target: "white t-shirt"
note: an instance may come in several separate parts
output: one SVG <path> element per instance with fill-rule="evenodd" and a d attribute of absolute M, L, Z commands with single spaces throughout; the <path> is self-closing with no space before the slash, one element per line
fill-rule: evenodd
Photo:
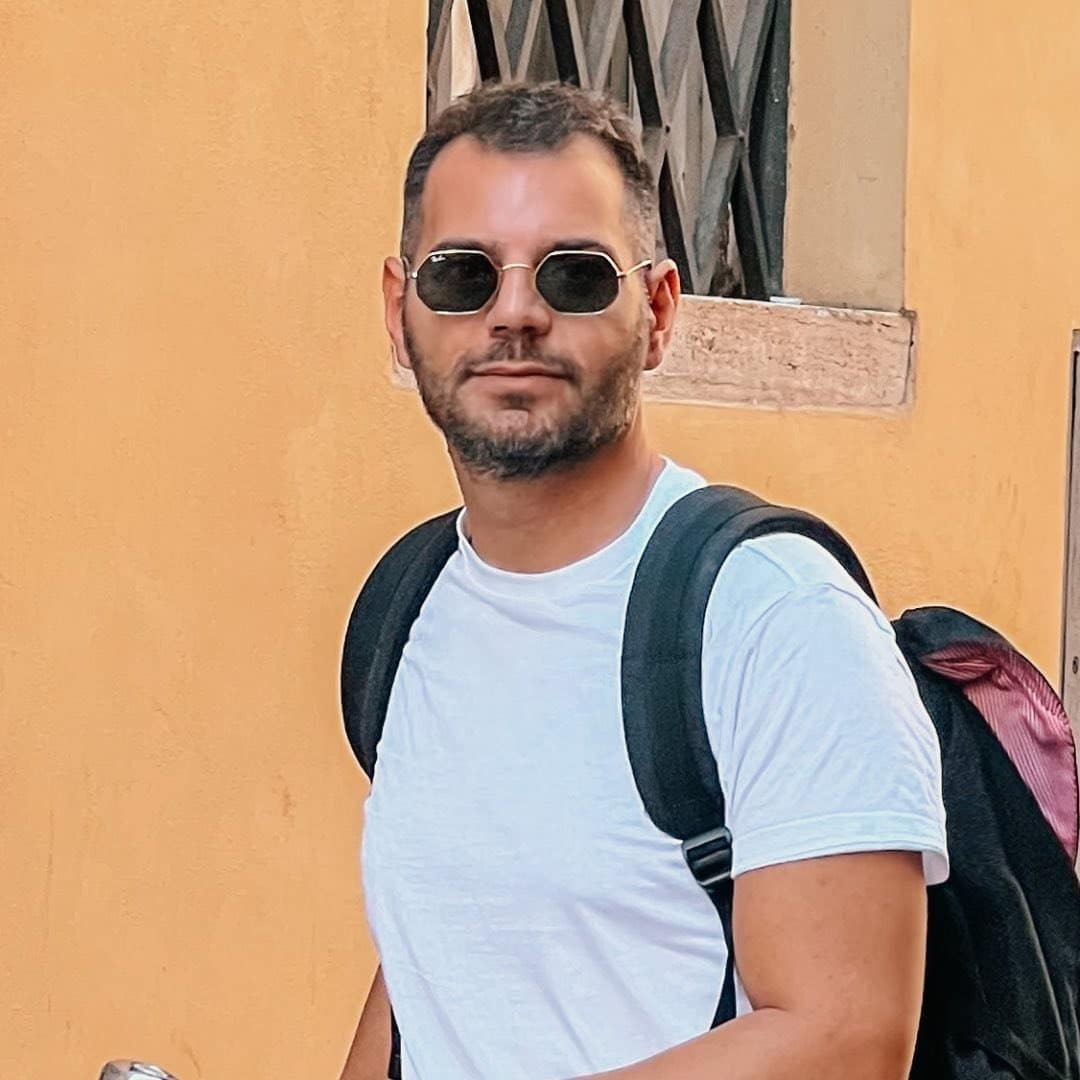
<path fill-rule="evenodd" d="M 403 1080 L 563 1080 L 640 1061 L 709 1029 L 725 973 L 726 951 L 717 912 L 684 863 L 679 843 L 651 824 L 635 787 L 623 736 L 619 671 L 622 623 L 635 567 L 656 524 L 673 502 L 705 481 L 669 461 L 632 526 L 605 548 L 574 564 L 544 574 L 511 573 L 484 564 L 464 538 L 440 575 L 409 637 L 392 692 L 363 833 L 362 866 L 368 918 L 402 1036 Z M 947 866 L 938 741 L 888 623 L 831 556 L 806 538 L 774 535 L 737 547 L 717 578 L 706 619 L 703 656 L 703 702 L 733 835 L 734 873 L 807 857 L 880 849 L 921 851 L 928 883 L 945 880 Z M 739 1012 L 750 1008 L 739 986 Z"/>

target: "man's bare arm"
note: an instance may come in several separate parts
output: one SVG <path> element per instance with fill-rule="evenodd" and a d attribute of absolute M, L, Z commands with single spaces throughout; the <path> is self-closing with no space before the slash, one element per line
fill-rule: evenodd
<path fill-rule="evenodd" d="M 740 876 L 735 885 L 733 930 L 739 974 L 755 1011 L 645 1061 L 591 1078 L 595 1080 L 775 1080 L 904 1080 L 908 1075 L 920 1015 L 926 938 L 926 895 L 920 855 L 906 852 L 879 852 L 818 858 L 752 871 Z"/>
<path fill-rule="evenodd" d="M 374 979 L 358 1023 L 356 1031 L 340 1080 L 386 1080 L 391 1049 L 391 1010 L 380 966 L 376 971 Z"/>

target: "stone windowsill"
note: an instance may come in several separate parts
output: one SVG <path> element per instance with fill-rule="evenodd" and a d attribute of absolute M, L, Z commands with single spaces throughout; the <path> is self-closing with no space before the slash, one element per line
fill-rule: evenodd
<path fill-rule="evenodd" d="M 914 314 L 684 296 L 677 328 L 665 361 L 657 371 L 645 375 L 644 391 L 646 399 L 770 408 L 821 408 L 895 410 L 910 404 L 913 390 L 915 323 Z M 392 362 L 392 379 L 397 386 L 414 387 L 411 372 Z"/>

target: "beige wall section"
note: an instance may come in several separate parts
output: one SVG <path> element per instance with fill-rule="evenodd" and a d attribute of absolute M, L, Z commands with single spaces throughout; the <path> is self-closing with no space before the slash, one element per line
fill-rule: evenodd
<path fill-rule="evenodd" d="M 784 292 L 812 303 L 898 311 L 904 304 L 904 201 L 908 98 L 909 0 L 792 0 L 792 59 L 789 116 L 789 174 L 784 246 Z"/>
<path fill-rule="evenodd" d="M 110 1054 L 155 1057 L 186 1080 L 334 1076 L 373 967 L 363 924 L 355 859 L 363 785 L 341 737 L 336 697 L 337 651 L 354 586 L 392 536 L 455 499 L 442 450 L 411 395 L 391 385 L 377 302 L 379 256 L 395 247 L 400 172 L 423 115 L 423 4 L 219 1 L 152 5 L 114 0 L 89 16 L 75 4 L 7 3 L 0 55 L 0 204 L 3 208 L 0 435 L 0 709 L 3 719 L 0 918 L 0 1077 L 91 1077 Z M 912 410 L 887 416 L 651 404 L 649 422 L 662 449 L 704 473 L 817 509 L 848 533 L 865 557 L 890 613 L 907 604 L 949 599 L 1002 627 L 1050 673 L 1058 666 L 1070 327 L 1080 324 L 1080 205 L 1074 197 L 1080 73 L 1063 44 L 1080 37 L 1080 11 L 1068 0 L 1027 7 L 988 0 L 978 17 L 937 0 L 916 0 L 913 27 L 907 295 L 919 315 L 919 390 Z"/>

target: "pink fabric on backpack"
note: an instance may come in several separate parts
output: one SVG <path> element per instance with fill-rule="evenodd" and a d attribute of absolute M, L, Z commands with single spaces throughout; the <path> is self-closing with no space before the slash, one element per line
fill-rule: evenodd
<path fill-rule="evenodd" d="M 1078 787 L 1075 744 L 1070 724 L 1060 699 L 1040 672 L 1019 653 L 976 643 L 957 645 L 919 658 L 931 670 L 962 685 L 964 694 L 984 717 L 1036 799 L 1046 819 L 1074 862 L 1078 854 Z"/>

